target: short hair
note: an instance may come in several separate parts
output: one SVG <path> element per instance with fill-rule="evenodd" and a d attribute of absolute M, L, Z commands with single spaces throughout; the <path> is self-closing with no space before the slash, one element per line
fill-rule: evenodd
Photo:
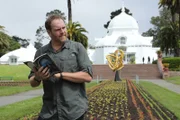
<path fill-rule="evenodd" d="M 55 14 L 51 15 L 47 18 L 45 22 L 45 26 L 46 30 L 51 30 L 51 22 L 56 19 L 61 19 L 65 22 L 63 17 L 59 15 L 53 15 Z"/>

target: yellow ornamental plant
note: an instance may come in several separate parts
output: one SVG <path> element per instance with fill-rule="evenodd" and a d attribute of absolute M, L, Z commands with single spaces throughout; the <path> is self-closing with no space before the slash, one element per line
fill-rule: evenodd
<path fill-rule="evenodd" d="M 169 63 L 163 63 L 164 68 L 163 69 L 164 71 L 168 71 L 169 69 Z"/>
<path fill-rule="evenodd" d="M 156 52 L 158 56 L 158 58 L 162 58 L 162 52 L 163 51 L 160 50 L 156 51 Z"/>

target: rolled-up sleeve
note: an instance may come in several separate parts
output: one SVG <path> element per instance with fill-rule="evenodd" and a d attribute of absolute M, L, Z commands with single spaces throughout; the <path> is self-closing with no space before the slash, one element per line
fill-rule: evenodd
<path fill-rule="evenodd" d="M 89 58 L 86 50 L 82 44 L 80 43 L 78 43 L 78 62 L 80 70 L 81 71 L 86 72 L 92 77 L 93 77 L 92 66 L 91 62 Z"/>

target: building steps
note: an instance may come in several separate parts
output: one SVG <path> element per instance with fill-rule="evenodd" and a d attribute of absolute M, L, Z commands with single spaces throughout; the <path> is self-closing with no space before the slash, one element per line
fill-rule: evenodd
<path fill-rule="evenodd" d="M 161 79 L 161 75 L 158 69 L 158 68 L 157 64 L 126 64 L 119 72 L 120 77 L 126 79 L 136 79 L 136 76 L 140 77 L 138 78 L 141 79 Z M 93 65 L 93 79 L 114 79 L 115 72 L 114 72 L 110 69 L 108 65 Z"/>

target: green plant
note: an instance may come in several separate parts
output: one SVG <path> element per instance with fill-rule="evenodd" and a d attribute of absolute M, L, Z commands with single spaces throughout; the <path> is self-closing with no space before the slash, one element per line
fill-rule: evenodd
<path fill-rule="evenodd" d="M 130 58 L 130 62 L 131 64 L 135 64 L 135 57 L 134 56 Z"/>
<path fill-rule="evenodd" d="M 163 65 L 165 68 L 169 68 L 169 63 L 163 63 Z"/>
<path fill-rule="evenodd" d="M 158 55 L 163 53 L 162 52 L 161 50 L 157 50 L 156 52 Z"/>
<path fill-rule="evenodd" d="M 172 71 L 180 71 L 180 57 L 170 57 L 168 58 L 163 58 L 162 63 L 168 63 L 169 65 L 169 70 Z"/>

